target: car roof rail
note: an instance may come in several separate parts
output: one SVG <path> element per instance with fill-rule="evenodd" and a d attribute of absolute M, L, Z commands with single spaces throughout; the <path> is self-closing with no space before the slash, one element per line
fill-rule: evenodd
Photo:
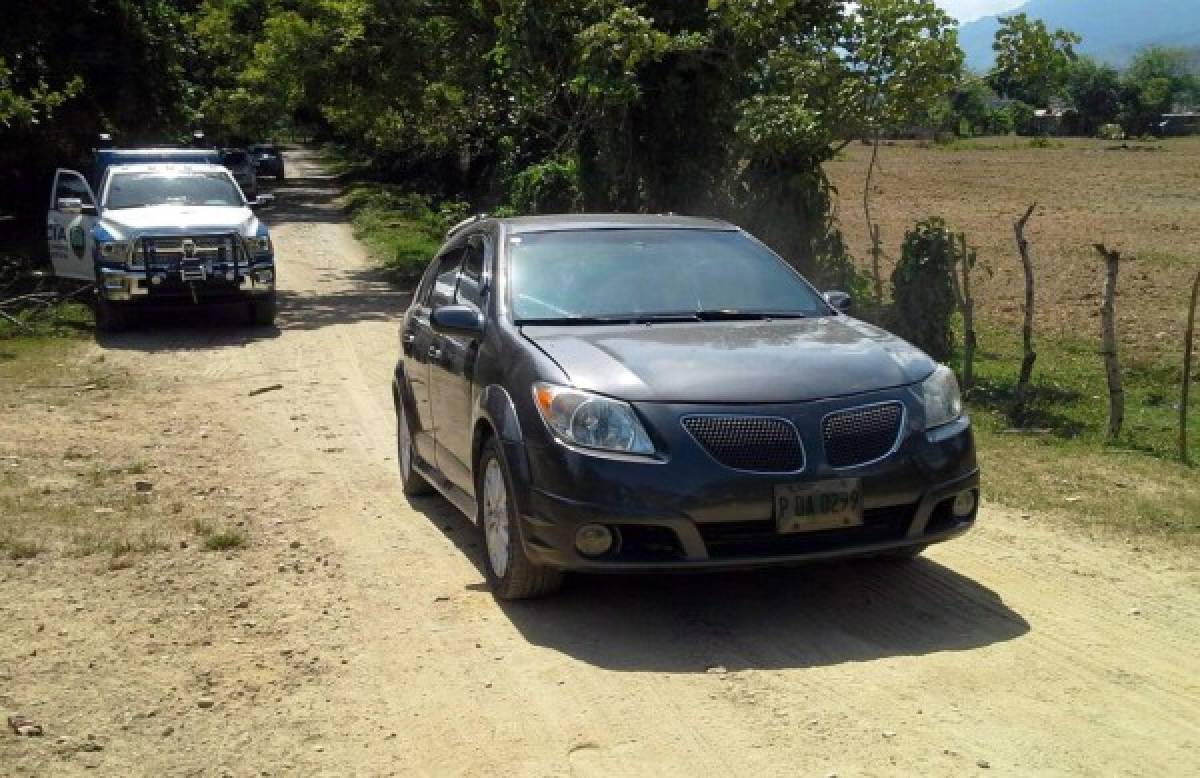
<path fill-rule="evenodd" d="M 446 234 L 446 239 L 450 238 L 465 228 L 471 225 L 488 218 L 487 213 L 479 213 L 465 219 L 449 228 Z"/>

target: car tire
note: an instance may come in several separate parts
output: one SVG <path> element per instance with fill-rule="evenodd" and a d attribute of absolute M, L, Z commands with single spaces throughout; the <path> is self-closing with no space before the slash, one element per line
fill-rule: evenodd
<path fill-rule="evenodd" d="M 415 470 L 415 451 L 407 416 L 402 400 L 397 399 L 396 405 L 397 425 L 397 459 L 403 494 L 409 497 L 425 496 L 431 494 L 434 490 L 427 480 Z"/>
<path fill-rule="evenodd" d="M 123 331 L 129 327 L 131 318 L 130 313 L 124 306 L 112 302 L 103 296 L 97 294 L 94 309 L 95 324 L 97 332 L 112 333 Z"/>
<path fill-rule="evenodd" d="M 485 574 L 495 597 L 501 600 L 517 600 L 541 597 L 557 591 L 562 585 L 563 575 L 561 571 L 534 564 L 527 556 L 520 535 L 520 522 L 511 496 L 513 492 L 511 475 L 501 450 L 494 438 L 485 442 L 480 454 L 476 480 L 476 498 L 479 530 L 483 540 Z"/>
<path fill-rule="evenodd" d="M 252 324 L 259 327 L 269 327 L 274 326 L 278 307 L 276 295 L 272 292 L 266 298 L 249 302 L 250 319 Z"/>

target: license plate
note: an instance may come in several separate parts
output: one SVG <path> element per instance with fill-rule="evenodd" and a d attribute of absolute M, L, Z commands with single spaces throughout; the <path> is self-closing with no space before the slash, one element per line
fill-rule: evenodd
<path fill-rule="evenodd" d="M 833 479 L 813 482 L 776 485 L 774 490 L 777 530 L 781 533 L 794 533 L 853 527 L 863 525 L 862 491 L 859 479 Z"/>

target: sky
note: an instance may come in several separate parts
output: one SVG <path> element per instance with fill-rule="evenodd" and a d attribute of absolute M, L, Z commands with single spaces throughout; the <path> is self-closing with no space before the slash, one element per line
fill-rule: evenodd
<path fill-rule="evenodd" d="M 1014 8 L 1023 4 L 1024 0 L 939 0 L 939 4 L 952 16 L 963 24 L 978 18 Z"/>

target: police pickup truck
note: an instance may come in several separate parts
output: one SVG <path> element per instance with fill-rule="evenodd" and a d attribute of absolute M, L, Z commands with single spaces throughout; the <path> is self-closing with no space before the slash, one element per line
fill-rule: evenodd
<path fill-rule="evenodd" d="M 271 195 L 248 200 L 226 168 L 209 162 L 186 161 L 187 154 L 153 156 L 167 161 L 131 161 L 136 155 L 109 155 L 90 181 L 76 170 L 56 170 L 47 217 L 47 236 L 49 255 L 56 277 L 96 284 L 96 316 L 98 330 L 113 331 L 127 326 L 136 307 L 157 304 L 188 304 L 245 302 L 251 323 L 262 326 L 273 325 L 277 309 L 274 251 L 267 227 L 254 212 L 271 204 Z"/>

